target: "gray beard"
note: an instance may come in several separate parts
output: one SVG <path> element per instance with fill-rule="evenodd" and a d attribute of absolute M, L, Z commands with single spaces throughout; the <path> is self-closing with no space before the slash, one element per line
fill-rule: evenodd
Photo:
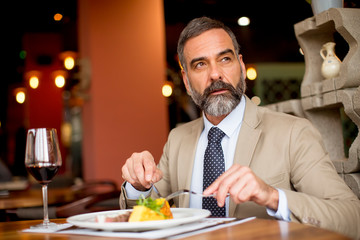
<path fill-rule="evenodd" d="M 216 117 L 229 114 L 239 103 L 244 92 L 241 83 L 244 81 L 241 79 L 235 88 L 230 84 L 224 82 L 220 80 L 212 82 L 212 84 L 207 88 L 205 90 L 203 94 L 201 94 L 192 88 L 189 83 L 190 88 L 191 96 L 196 105 L 198 105 L 205 113 Z M 230 91 L 224 94 L 211 95 L 211 93 L 218 89 L 226 89 Z"/>

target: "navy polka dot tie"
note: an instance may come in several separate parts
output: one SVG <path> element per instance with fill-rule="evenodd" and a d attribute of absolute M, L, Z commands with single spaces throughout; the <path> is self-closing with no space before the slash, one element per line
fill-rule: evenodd
<path fill-rule="evenodd" d="M 221 140 L 226 134 L 216 127 L 212 127 L 208 134 L 208 143 L 207 147 L 205 151 L 204 159 L 203 176 L 203 191 L 211 184 L 225 171 L 225 167 L 224 156 L 221 144 Z M 212 216 L 221 217 L 226 217 L 225 211 L 225 207 L 218 207 L 216 199 L 211 197 L 204 197 L 202 204 L 202 208 L 210 210 Z"/>

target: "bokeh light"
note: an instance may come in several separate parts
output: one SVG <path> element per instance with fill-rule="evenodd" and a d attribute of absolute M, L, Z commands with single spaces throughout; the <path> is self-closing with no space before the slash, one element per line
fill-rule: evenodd
<path fill-rule="evenodd" d="M 56 13 L 54 16 L 54 20 L 57 21 L 61 21 L 63 17 L 63 15 L 59 13 Z"/>
<path fill-rule="evenodd" d="M 24 91 L 22 90 L 21 90 L 17 92 L 16 95 L 16 101 L 21 104 L 23 104 L 25 101 L 26 96 Z"/>
<path fill-rule="evenodd" d="M 31 88 L 36 89 L 39 85 L 39 78 L 36 76 L 32 76 L 31 78 L 30 76 L 29 83 L 29 84 Z"/>
<path fill-rule="evenodd" d="M 55 78 L 55 85 L 59 88 L 60 88 L 64 87 L 65 83 L 65 79 L 63 75 L 57 75 Z"/>
<path fill-rule="evenodd" d="M 20 59 L 24 60 L 26 58 L 27 52 L 25 50 L 21 50 L 19 54 Z"/>
<path fill-rule="evenodd" d="M 257 105 L 260 105 L 261 101 L 261 98 L 257 96 L 253 96 L 251 99 L 251 101 Z"/>
<path fill-rule="evenodd" d="M 248 67 L 246 74 L 248 79 L 251 80 L 255 80 L 257 76 L 257 73 L 255 68 L 251 67 L 249 69 Z"/>
<path fill-rule="evenodd" d="M 168 97 L 170 97 L 172 94 L 173 90 L 171 85 L 169 84 L 164 84 L 162 88 L 162 92 L 163 96 Z"/>
<path fill-rule="evenodd" d="M 245 17 L 240 17 L 238 20 L 238 25 L 243 26 L 248 26 L 250 24 L 250 20 L 249 18 L 244 16 Z"/>
<path fill-rule="evenodd" d="M 65 58 L 64 61 L 64 65 L 67 70 L 69 70 L 73 69 L 75 65 L 75 61 L 73 57 L 69 56 Z"/>

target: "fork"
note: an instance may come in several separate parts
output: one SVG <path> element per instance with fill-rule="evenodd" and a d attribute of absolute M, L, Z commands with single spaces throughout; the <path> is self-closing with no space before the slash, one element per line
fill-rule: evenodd
<path fill-rule="evenodd" d="M 216 194 L 206 195 L 205 195 L 201 193 L 196 192 L 186 189 L 183 189 L 179 190 L 171 194 L 164 198 L 167 200 L 167 201 L 180 195 L 187 194 L 192 194 L 204 197 L 214 197 L 215 195 Z"/>
<path fill-rule="evenodd" d="M 186 189 L 181 189 L 165 197 L 165 198 L 167 201 L 180 195 L 187 194 L 192 194 L 204 197 L 215 197 L 216 195 L 217 194 L 204 195 L 204 194 L 193 191 Z M 158 195 L 160 197 L 162 197 L 158 190 L 154 184 L 152 184 L 152 186 L 155 191 Z M 231 196 L 229 195 L 231 194 L 227 193 L 226 197 Z"/>

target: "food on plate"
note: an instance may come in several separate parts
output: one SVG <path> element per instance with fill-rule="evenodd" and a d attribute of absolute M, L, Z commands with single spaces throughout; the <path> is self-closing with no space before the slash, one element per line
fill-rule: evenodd
<path fill-rule="evenodd" d="M 131 222 L 150 221 L 170 219 L 174 219 L 168 201 L 164 198 L 160 198 L 156 199 L 148 198 L 141 197 L 137 202 L 132 211 L 128 211 L 121 213 L 117 213 L 106 215 L 97 215 L 95 221 L 99 223 L 114 222 Z"/>
<path fill-rule="evenodd" d="M 135 206 L 134 207 L 129 219 L 129 222 L 150 221 L 158 220 L 173 219 L 173 216 L 168 201 L 164 198 L 159 198 L 155 199 L 149 198 L 146 199 L 142 197 L 137 201 L 137 205 Z"/>
<path fill-rule="evenodd" d="M 119 214 L 101 215 L 96 216 L 96 217 L 95 221 L 99 223 L 112 222 L 128 222 L 129 218 L 129 217 L 131 213 L 132 212 L 128 211 L 127 212 Z"/>

